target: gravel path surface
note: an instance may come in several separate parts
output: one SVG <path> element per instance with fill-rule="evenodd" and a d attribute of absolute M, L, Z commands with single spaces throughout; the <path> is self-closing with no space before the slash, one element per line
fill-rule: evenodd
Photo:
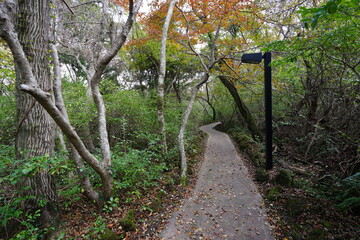
<path fill-rule="evenodd" d="M 185 201 L 178 211 L 173 214 L 164 230 L 159 236 L 162 239 L 177 239 L 181 240 L 190 239 L 218 239 L 251 240 L 273 240 L 271 233 L 269 224 L 266 219 L 265 209 L 262 209 L 263 204 L 262 199 L 254 183 L 250 178 L 247 169 L 237 153 L 233 144 L 227 135 L 213 129 L 219 122 L 201 127 L 201 130 L 209 134 L 204 161 L 200 169 L 198 179 L 193 193 L 191 197 Z"/>

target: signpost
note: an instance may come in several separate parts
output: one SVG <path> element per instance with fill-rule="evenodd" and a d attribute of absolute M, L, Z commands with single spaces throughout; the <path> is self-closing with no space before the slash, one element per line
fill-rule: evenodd
<path fill-rule="evenodd" d="M 271 59 L 271 52 L 266 52 L 265 54 L 259 53 L 243 54 L 241 59 L 242 63 L 259 64 L 264 58 L 264 73 L 265 83 L 264 81 L 265 89 L 265 114 L 266 142 L 265 146 L 266 150 L 266 169 L 270 170 L 273 166 L 272 151 L 272 96 L 271 78 L 272 80 L 271 71 L 271 65 L 270 67 Z"/>

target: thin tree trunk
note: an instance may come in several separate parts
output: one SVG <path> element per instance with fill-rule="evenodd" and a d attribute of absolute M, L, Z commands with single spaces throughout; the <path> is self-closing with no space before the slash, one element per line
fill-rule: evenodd
<path fill-rule="evenodd" d="M 106 111 L 105 104 L 99 89 L 100 77 L 91 81 L 91 87 L 94 100 L 95 104 L 97 108 L 98 116 L 98 127 L 100 138 L 100 143 L 103 163 L 106 168 L 109 168 L 111 165 L 111 156 L 110 147 L 107 128 L 106 115 Z"/>
<path fill-rule="evenodd" d="M 179 132 L 178 139 L 179 149 L 181 157 L 181 184 L 185 187 L 188 183 L 187 168 L 187 160 L 184 141 L 184 137 L 187 123 L 194 104 L 199 89 L 204 83 L 208 81 L 209 77 L 209 73 L 204 73 L 201 80 L 192 88 L 192 95 L 189 103 L 184 113 L 182 123 Z"/>
<path fill-rule="evenodd" d="M 106 110 L 104 102 L 102 96 L 100 92 L 99 87 L 101 80 L 102 75 L 106 67 L 113 58 L 114 58 L 125 42 L 130 31 L 138 11 L 142 2 L 142 0 L 137 1 L 135 4 L 132 0 L 130 0 L 129 13 L 128 19 L 122 29 L 120 36 L 116 39 L 116 43 L 107 51 L 107 53 L 99 57 L 98 61 L 95 68 L 95 74 L 91 77 L 90 83 L 95 104 L 97 108 L 98 114 L 98 119 L 100 139 L 103 160 L 103 164 L 110 172 L 109 168 L 111 165 L 111 156 L 110 147 L 106 122 Z"/>
<path fill-rule="evenodd" d="M 80 182 L 84 190 L 84 195 L 90 200 L 96 203 L 99 208 L 102 205 L 99 199 L 99 195 L 94 189 L 91 184 L 89 176 L 86 171 L 86 168 L 79 154 L 70 142 L 70 147 L 72 158 L 76 165 L 78 174 L 80 178 Z M 61 72 L 58 54 L 56 46 L 57 45 L 51 44 L 51 53 L 53 61 L 54 75 L 54 81 L 53 88 L 55 99 L 55 103 L 57 107 L 61 112 L 67 121 L 69 121 L 68 113 L 65 107 L 62 95 L 61 76 Z"/>
<path fill-rule="evenodd" d="M 206 101 L 211 108 L 213 113 L 213 115 L 212 120 L 215 121 L 216 117 L 216 111 L 213 105 L 211 104 L 210 99 L 209 93 L 208 84 L 206 84 L 206 95 L 207 97 L 205 101 Z"/>
<path fill-rule="evenodd" d="M 167 150 L 166 129 L 166 125 L 164 113 L 164 101 L 164 83 L 166 72 L 166 49 L 167 35 L 175 4 L 178 0 L 171 0 L 169 6 L 167 14 L 164 25 L 163 24 L 162 32 L 160 52 L 160 68 L 158 82 L 158 105 L 157 103 L 158 111 L 158 120 L 160 128 L 162 139 L 162 148 L 163 154 L 167 154 Z"/>
<path fill-rule="evenodd" d="M 234 100 L 239 111 L 245 120 L 248 128 L 251 133 L 253 138 L 256 140 L 257 137 L 260 140 L 264 139 L 263 138 L 260 132 L 257 127 L 254 119 L 251 113 L 239 95 L 236 88 L 235 87 L 225 76 L 219 76 L 220 79 L 223 84 L 228 90 L 232 96 Z"/>

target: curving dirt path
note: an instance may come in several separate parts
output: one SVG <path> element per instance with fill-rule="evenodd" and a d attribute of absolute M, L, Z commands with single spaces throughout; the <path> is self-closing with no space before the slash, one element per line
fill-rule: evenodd
<path fill-rule="evenodd" d="M 262 199 L 254 183 L 249 177 L 247 169 L 237 153 L 233 144 L 227 135 L 213 129 L 219 122 L 201 127 L 201 130 L 205 132 L 209 135 L 206 148 L 205 159 L 201 167 L 196 185 L 192 196 L 184 202 L 183 206 L 170 218 L 168 223 L 163 231 L 159 236 L 162 239 L 175 239 L 179 240 L 192 239 L 223 239 L 246 240 L 273 240 L 265 212 L 262 208 L 263 204 Z"/>

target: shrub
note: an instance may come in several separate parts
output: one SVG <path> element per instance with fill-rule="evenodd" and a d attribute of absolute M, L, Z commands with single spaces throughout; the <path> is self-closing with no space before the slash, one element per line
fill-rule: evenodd
<path fill-rule="evenodd" d="M 165 163 L 160 160 L 159 159 L 157 154 L 149 150 L 137 150 L 133 149 L 126 153 L 113 155 L 112 171 L 114 175 L 114 183 L 117 190 L 127 190 L 127 191 L 140 189 L 138 188 L 146 189 L 150 187 L 156 186 L 158 182 L 162 177 L 163 171 L 167 169 Z"/>

